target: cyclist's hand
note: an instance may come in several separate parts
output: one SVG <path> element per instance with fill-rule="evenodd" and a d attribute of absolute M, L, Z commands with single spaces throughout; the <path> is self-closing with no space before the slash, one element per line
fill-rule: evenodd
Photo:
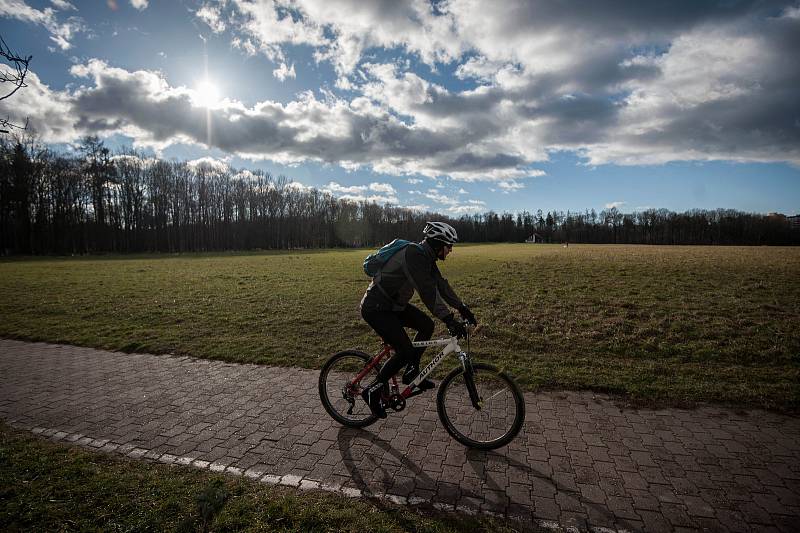
<path fill-rule="evenodd" d="M 475 316 L 472 312 L 466 305 L 462 305 L 459 310 L 460 316 L 464 319 L 469 323 L 473 325 L 477 325 L 477 320 Z"/>
<path fill-rule="evenodd" d="M 467 331 L 464 323 L 458 320 L 457 320 L 452 314 L 445 318 L 445 323 L 451 335 L 460 338 L 466 336 Z"/>

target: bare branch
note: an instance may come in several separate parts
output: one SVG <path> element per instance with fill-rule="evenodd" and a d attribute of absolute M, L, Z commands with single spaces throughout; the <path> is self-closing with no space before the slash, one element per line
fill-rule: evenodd
<path fill-rule="evenodd" d="M 28 71 L 29 63 L 33 56 L 24 58 L 11 50 L 0 35 L 0 56 L 9 65 L 5 65 L 12 68 L 3 68 L 0 72 L 0 83 L 9 83 L 14 87 L 9 90 L 4 88 L 0 93 L 4 92 L 8 90 L 7 94 L 0 96 L 0 100 L 8 98 L 21 88 L 27 86 L 24 81 Z"/>
<path fill-rule="evenodd" d="M 18 129 L 23 131 L 28 128 L 29 119 L 27 118 L 24 126 L 12 123 L 9 116 L 5 118 L 0 118 L 0 133 L 10 133 L 11 130 Z"/>

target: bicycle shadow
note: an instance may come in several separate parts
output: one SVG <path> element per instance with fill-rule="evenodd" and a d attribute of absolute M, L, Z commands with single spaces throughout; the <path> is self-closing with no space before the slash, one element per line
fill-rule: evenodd
<path fill-rule="evenodd" d="M 413 497 L 415 489 L 422 487 L 438 495 L 439 484 L 447 481 L 433 479 L 425 470 L 389 442 L 378 435 L 367 430 L 342 427 L 338 432 L 337 441 L 343 462 L 350 475 L 353 485 L 368 497 L 378 497 L 386 494 Z M 477 479 L 482 479 L 487 489 L 506 494 L 507 503 L 494 509 L 489 506 L 483 509 L 510 515 L 509 509 L 528 509 L 533 517 L 537 517 L 533 496 L 527 499 L 516 499 L 492 477 L 492 470 L 486 467 L 493 462 L 527 475 L 529 479 L 535 477 L 551 486 L 556 493 L 562 492 L 574 497 L 586 511 L 591 509 L 595 519 L 589 519 L 593 522 L 599 520 L 623 529 L 636 530 L 637 526 L 616 516 L 601 504 L 588 501 L 577 492 L 554 480 L 530 465 L 497 451 L 483 451 L 464 449 L 466 470 L 468 464 Z M 366 451 L 353 454 L 357 441 L 363 441 L 377 447 L 394 460 L 391 465 L 384 465 L 374 461 L 364 461 Z M 485 494 L 480 490 L 475 490 L 459 485 L 460 498 L 467 498 L 476 501 L 484 501 Z M 395 475 L 403 468 L 408 473 L 408 477 L 413 479 L 412 488 L 402 486 L 396 491 Z M 453 506 L 454 502 L 434 496 L 426 498 L 426 503 L 443 503 Z M 585 511 L 561 511 L 580 521 L 580 514 L 590 514 Z M 588 527 L 586 522 L 579 527 Z"/>
<path fill-rule="evenodd" d="M 353 451 L 356 439 L 361 439 L 377 446 L 399 462 L 400 467 L 407 470 L 415 480 L 421 480 L 424 486 L 436 487 L 436 482 L 421 468 L 405 455 L 391 445 L 388 441 L 369 431 L 342 427 L 338 432 L 337 441 L 344 465 L 346 466 L 355 486 L 367 496 L 378 496 L 384 493 L 393 493 L 389 490 L 395 487 L 394 478 L 396 472 L 386 466 L 375 464 L 382 474 L 380 480 L 375 479 L 375 471 L 372 471 L 373 475 L 369 481 L 365 480 L 359 466 L 362 460 L 354 456 Z M 379 485 L 382 490 L 375 490 L 375 485 Z M 402 490 L 398 492 L 412 492 Z"/>
<path fill-rule="evenodd" d="M 490 489 L 500 491 L 505 491 L 490 474 L 491 470 L 487 472 L 486 465 L 493 461 L 503 464 L 519 472 L 527 474 L 528 479 L 536 478 L 552 487 L 556 494 L 561 493 L 567 494 L 585 510 L 573 509 L 560 509 L 562 514 L 565 513 L 570 517 L 574 519 L 583 514 L 595 516 L 585 519 L 585 523 L 577 524 L 581 528 L 602 525 L 595 522 L 601 521 L 605 524 L 613 525 L 618 529 L 623 529 L 633 531 L 637 530 L 637 525 L 617 516 L 602 504 L 589 501 L 578 491 L 573 490 L 549 477 L 546 473 L 539 470 L 510 456 L 494 451 L 483 451 L 468 449 L 465 452 L 468 463 L 476 475 L 483 478 Z M 535 517 L 535 512 L 532 495 L 529 502 L 523 503 L 513 501 L 509 498 L 511 504 L 530 506 Z M 571 526 L 576 524 L 567 524 Z"/>

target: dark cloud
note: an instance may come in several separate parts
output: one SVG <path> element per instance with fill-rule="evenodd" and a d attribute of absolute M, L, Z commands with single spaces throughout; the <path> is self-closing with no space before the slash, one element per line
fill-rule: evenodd
<path fill-rule="evenodd" d="M 793 3 L 779 0 L 723 0 L 719 1 L 697 0 L 618 0 L 587 2 L 580 0 L 563 0 L 556 2 L 545 1 L 517 2 L 508 2 L 505 9 L 499 9 L 494 12 L 504 14 L 503 26 L 507 34 L 521 34 L 534 35 L 541 32 L 564 32 L 576 38 L 594 38 L 600 41 L 614 40 L 631 42 L 660 40 L 708 23 L 722 24 L 750 16 L 767 17 L 776 15 Z M 590 42 L 585 43 L 589 49 L 599 43 Z"/>

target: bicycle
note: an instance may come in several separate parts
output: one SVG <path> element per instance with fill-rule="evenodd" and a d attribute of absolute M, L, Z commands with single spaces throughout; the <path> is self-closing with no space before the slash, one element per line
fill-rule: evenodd
<path fill-rule="evenodd" d="M 448 373 L 439 385 L 436 398 L 438 416 L 448 433 L 456 440 L 467 447 L 485 450 L 496 449 L 509 443 L 521 430 L 525 417 L 524 398 L 519 388 L 510 376 L 490 364 L 472 362 L 468 352 L 461 349 L 456 336 L 425 341 L 413 342 L 413 346 L 443 346 L 443 348 L 405 389 L 400 391 L 396 376 L 392 377 L 388 390 L 384 390 L 383 399 L 385 407 L 399 413 L 406 407 L 406 400 L 424 391 L 415 388 L 424 379 L 451 353 L 455 353 L 461 364 Z M 362 388 L 375 380 L 382 360 L 395 351 L 386 343 L 373 357 L 362 351 L 350 349 L 336 353 L 322 367 L 319 379 L 319 393 L 323 406 L 333 419 L 347 427 L 362 428 L 378 421 L 361 397 Z M 469 350 L 469 332 L 471 328 L 467 328 L 466 343 Z"/>

